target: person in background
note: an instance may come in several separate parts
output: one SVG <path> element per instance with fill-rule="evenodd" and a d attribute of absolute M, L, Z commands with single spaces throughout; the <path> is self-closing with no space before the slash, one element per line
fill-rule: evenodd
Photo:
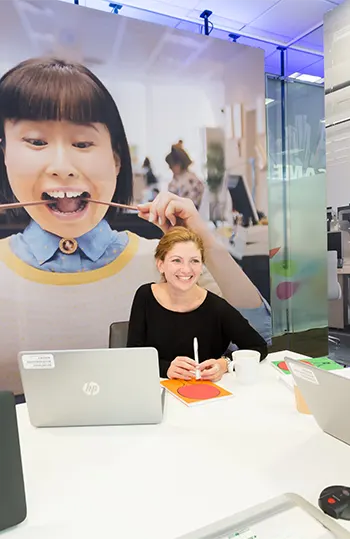
<path fill-rule="evenodd" d="M 194 338 L 198 338 L 201 379 L 215 382 L 220 380 L 223 374 L 228 371 L 230 359 L 224 356 L 230 344 L 234 344 L 239 348 L 255 350 L 260 352 L 262 361 L 267 355 L 267 345 L 264 339 L 254 330 L 243 316 L 225 300 L 198 285 L 204 261 L 204 245 L 199 235 L 183 227 L 174 227 L 163 236 L 154 252 L 158 270 L 162 276 L 162 282 L 144 284 L 137 291 L 132 305 L 127 342 L 129 347 L 155 347 L 159 353 L 160 377 L 175 378 L 189 380 L 195 377 L 196 364 L 193 358 L 193 346 Z"/>
<path fill-rule="evenodd" d="M 170 152 L 165 159 L 170 168 L 173 173 L 173 178 L 168 187 L 169 191 L 179 196 L 191 199 L 197 209 L 200 207 L 204 190 L 204 186 L 203 183 L 189 168 L 192 163 L 192 161 L 185 150 L 183 148 L 183 142 L 181 139 L 177 144 L 173 145 Z"/>
<path fill-rule="evenodd" d="M 151 164 L 150 159 L 146 157 L 143 163 L 142 167 L 144 171 L 147 187 L 152 186 L 158 183 L 157 177 L 154 175 Z"/>
<path fill-rule="evenodd" d="M 146 182 L 146 187 L 143 191 L 142 196 L 142 202 L 145 203 L 152 202 L 156 197 L 160 191 L 158 187 L 158 179 L 154 174 L 150 160 L 147 156 L 143 163 L 142 167 L 144 175 Z"/>

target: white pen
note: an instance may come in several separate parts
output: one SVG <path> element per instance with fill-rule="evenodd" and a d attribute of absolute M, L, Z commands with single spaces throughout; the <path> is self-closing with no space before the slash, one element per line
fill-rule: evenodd
<path fill-rule="evenodd" d="M 195 337 L 193 341 L 194 355 L 194 359 L 197 365 L 199 365 L 198 348 L 198 339 Z M 201 374 L 199 369 L 200 368 L 196 367 L 195 372 L 196 376 L 196 380 L 198 380 L 201 378 Z"/>

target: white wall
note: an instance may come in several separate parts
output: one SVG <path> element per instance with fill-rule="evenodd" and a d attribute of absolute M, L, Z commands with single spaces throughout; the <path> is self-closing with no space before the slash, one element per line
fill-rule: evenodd
<path fill-rule="evenodd" d="M 328 180 L 327 185 L 327 206 L 331 206 L 336 211 L 337 208 L 341 206 L 346 206 L 350 204 L 350 162 L 342 161 L 336 162 L 327 163 L 327 176 Z"/>

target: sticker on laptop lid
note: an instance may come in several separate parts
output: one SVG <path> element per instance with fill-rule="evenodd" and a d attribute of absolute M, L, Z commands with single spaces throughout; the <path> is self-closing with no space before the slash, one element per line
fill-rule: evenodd
<path fill-rule="evenodd" d="M 294 376 L 316 385 L 320 385 L 315 375 L 312 370 L 305 366 L 299 365 L 290 364 L 290 368 Z"/>
<path fill-rule="evenodd" d="M 24 369 L 51 369 L 55 368 L 54 358 L 53 354 L 24 354 L 22 357 L 22 364 Z"/>

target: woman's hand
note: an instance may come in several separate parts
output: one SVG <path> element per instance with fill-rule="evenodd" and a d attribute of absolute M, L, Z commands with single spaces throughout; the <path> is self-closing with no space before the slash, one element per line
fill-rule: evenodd
<path fill-rule="evenodd" d="M 199 367 L 201 375 L 201 380 L 204 380 L 214 382 L 220 381 L 222 377 L 227 371 L 227 363 L 224 357 L 217 360 L 215 359 L 209 359 L 201 363 L 200 363 Z"/>
<path fill-rule="evenodd" d="M 202 236 L 204 233 L 210 234 L 209 230 L 204 222 L 201 218 L 194 204 L 191 199 L 181 197 L 169 192 L 163 192 L 158 194 L 154 201 L 149 203 L 138 205 L 139 213 L 139 217 L 155 224 L 161 228 L 165 234 L 171 226 L 181 225 L 191 229 L 195 232 Z"/>
<path fill-rule="evenodd" d="M 184 356 L 177 356 L 172 362 L 167 372 L 168 379 L 177 379 L 190 380 L 195 377 L 196 362 L 192 359 Z"/>

